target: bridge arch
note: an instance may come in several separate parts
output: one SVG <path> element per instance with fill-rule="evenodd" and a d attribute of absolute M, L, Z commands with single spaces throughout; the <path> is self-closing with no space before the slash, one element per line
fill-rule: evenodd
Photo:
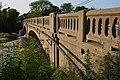
<path fill-rule="evenodd" d="M 38 41 L 39 41 L 39 37 L 36 32 L 35 32 L 32 30 L 30 30 L 28 34 L 29 36 L 33 37 Z"/>

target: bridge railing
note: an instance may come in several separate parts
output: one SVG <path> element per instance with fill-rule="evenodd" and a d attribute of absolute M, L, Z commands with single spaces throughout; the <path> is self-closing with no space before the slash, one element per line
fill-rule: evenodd
<path fill-rule="evenodd" d="M 50 30 L 50 16 L 44 16 L 43 19 L 43 27 L 49 30 Z"/>
<path fill-rule="evenodd" d="M 58 23 L 59 27 L 59 34 L 62 34 L 67 36 L 70 37 L 76 38 L 77 36 L 78 28 L 79 14 L 80 13 L 70 13 L 66 14 L 58 14 L 57 16 L 59 19 L 59 25 Z"/>
<path fill-rule="evenodd" d="M 24 20 L 24 24 L 27 23 L 29 25 L 33 26 L 33 24 L 35 29 L 35 27 L 38 28 L 36 27 L 47 30 L 51 30 L 50 19 L 51 19 L 50 16 L 46 16 L 42 17 L 37 17 Z"/>
<path fill-rule="evenodd" d="M 67 38 L 75 39 L 81 42 L 84 41 L 85 37 L 84 29 L 85 27 L 86 17 L 85 17 L 87 10 L 83 10 L 81 11 L 72 13 L 62 14 L 57 14 L 57 16 L 56 16 L 58 19 L 58 26 L 59 30 L 58 31 L 59 35 L 63 36 L 67 36 L 65 37 Z"/>
<path fill-rule="evenodd" d="M 95 10 L 88 11 L 87 14 L 87 20 L 88 24 L 89 32 L 87 36 L 87 40 L 89 40 L 97 42 L 102 45 L 106 45 L 103 47 L 107 47 L 109 48 L 111 47 L 106 44 L 110 44 L 107 42 L 110 41 L 112 46 L 115 47 L 117 46 L 115 45 L 119 46 L 117 44 L 119 36 L 120 24 L 120 8 L 113 8 L 111 9 Z"/>
<path fill-rule="evenodd" d="M 43 27 L 43 17 L 38 17 L 38 25 L 39 27 Z"/>

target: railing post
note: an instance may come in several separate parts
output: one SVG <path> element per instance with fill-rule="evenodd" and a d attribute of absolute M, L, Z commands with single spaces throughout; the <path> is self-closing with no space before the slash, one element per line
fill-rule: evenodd
<path fill-rule="evenodd" d="M 81 42 L 85 41 L 86 37 L 85 33 L 86 23 L 86 12 L 88 11 L 83 10 L 81 11 L 79 11 L 79 15 L 78 28 L 78 32 L 77 39 Z"/>
<path fill-rule="evenodd" d="M 58 25 L 58 20 L 56 16 L 58 14 L 54 13 L 50 13 L 50 22 L 51 32 L 54 33 L 58 33 L 58 28 L 57 23 Z"/>

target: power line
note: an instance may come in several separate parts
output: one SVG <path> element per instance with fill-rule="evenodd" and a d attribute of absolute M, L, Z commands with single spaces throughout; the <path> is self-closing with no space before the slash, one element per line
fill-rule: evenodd
<path fill-rule="evenodd" d="M 75 7 L 80 6 L 82 6 L 89 3 L 93 1 L 94 0 L 87 0 L 85 1 L 80 3 L 75 6 Z"/>

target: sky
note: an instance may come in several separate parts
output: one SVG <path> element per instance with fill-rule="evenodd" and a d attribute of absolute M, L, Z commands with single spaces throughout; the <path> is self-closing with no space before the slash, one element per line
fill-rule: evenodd
<path fill-rule="evenodd" d="M 9 7 L 17 9 L 18 12 L 20 12 L 20 14 L 26 13 L 30 11 L 30 9 L 29 4 L 34 1 L 37 1 L 35 0 L 0 0 L 0 2 L 4 3 L 3 4 L 3 8 L 8 7 L 9 5 Z M 84 5 L 85 7 L 92 8 L 90 7 L 100 9 L 109 8 L 113 8 L 120 7 L 120 0 L 92 0 L 92 1 Z M 75 6 L 87 0 L 50 0 L 48 1 L 53 2 L 51 3 L 59 7 L 61 4 L 66 3 L 72 3 L 73 6 Z M 81 4 L 80 6 L 82 6 Z"/>

